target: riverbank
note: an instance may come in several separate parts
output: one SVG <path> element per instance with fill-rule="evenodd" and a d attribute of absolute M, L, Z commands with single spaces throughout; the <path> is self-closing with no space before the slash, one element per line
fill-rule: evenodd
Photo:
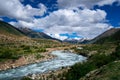
<path fill-rule="evenodd" d="M 47 52 L 39 53 L 41 57 L 42 55 L 42 57 L 38 59 L 34 57 L 36 56 L 33 54 L 31 54 L 27 56 L 23 56 L 18 59 L 14 61 L 15 60 L 8 60 L 4 62 L 0 62 L 0 71 L 14 68 L 26 65 L 30 64 L 35 63 L 46 61 L 54 58 L 56 56 L 49 54 L 53 51 L 58 50 L 63 50 L 67 47 L 59 47 L 55 48 L 47 48 Z"/>
<path fill-rule="evenodd" d="M 50 80 L 55 80 L 53 79 L 58 80 L 66 80 L 65 76 L 64 78 L 65 74 L 72 68 L 69 66 L 67 67 L 62 67 L 56 70 L 52 70 L 41 74 L 31 74 L 26 76 L 21 79 L 24 80 L 28 79 L 33 80 L 45 80 L 49 79 Z M 71 48 L 77 47 L 79 46 L 73 46 L 71 47 L 67 48 L 69 47 L 65 47 L 61 49 L 62 48 L 57 48 L 58 51 L 59 50 L 63 50 L 63 52 L 68 53 L 73 53 L 77 54 L 79 53 L 76 53 L 74 49 Z M 79 54 L 80 55 L 87 57 L 89 56 L 87 54 L 87 56 L 83 54 Z M 50 50 L 54 51 L 57 50 L 54 48 Z"/>
<path fill-rule="evenodd" d="M 55 71 L 50 71 L 49 73 L 36 75 L 34 74 L 30 76 L 26 77 L 29 78 L 31 79 L 29 80 L 48 80 L 46 79 L 53 80 L 85 80 L 92 79 L 90 80 L 98 79 L 102 80 L 104 79 L 111 80 L 116 79 L 114 80 L 118 80 L 120 79 L 119 75 L 120 77 L 120 71 L 119 69 L 120 63 L 119 59 L 120 61 L 120 46 L 115 47 L 117 46 L 114 44 L 102 44 L 104 45 L 98 44 L 93 44 L 91 45 L 92 44 L 84 46 L 77 48 L 79 47 L 74 47 L 73 50 L 75 50 L 76 53 L 80 55 L 83 54 L 81 55 L 86 55 L 88 57 L 87 61 L 82 63 L 78 63 L 70 67 L 70 69 L 66 69 L 66 68 Z M 24 78 L 23 80 L 25 80 Z M 107 47 L 108 46 L 110 47 Z"/>
<path fill-rule="evenodd" d="M 24 56 L 23 56 L 18 59 L 14 61 L 15 60 L 8 60 L 4 62 L 1 62 L 0 65 L 0 70 L 4 70 L 18 67 L 29 64 L 40 62 L 48 60 L 54 58 L 55 56 L 48 54 L 52 51 L 47 51 L 49 52 L 40 53 L 41 56 L 44 56 L 38 59 L 36 59 L 34 54 L 30 55 L 26 56 L 28 57 Z"/>
<path fill-rule="evenodd" d="M 56 71 L 60 69 L 62 69 L 65 67 L 71 66 L 79 62 L 81 62 L 86 61 L 86 57 L 72 53 L 68 52 L 67 53 L 62 50 L 57 50 L 55 51 L 51 52 L 53 53 L 49 53 L 56 56 L 55 58 L 50 60 L 37 63 L 31 64 L 24 66 L 23 66 L 16 68 L 3 71 L 0 72 L 0 79 L 3 80 L 19 80 L 17 79 L 21 80 L 21 78 L 28 75 L 32 75 L 34 76 L 36 74 L 40 74 L 47 73 L 52 71 Z M 61 71 L 63 70 L 59 70 Z"/>
<path fill-rule="evenodd" d="M 63 72 L 66 73 L 67 73 L 70 68 L 71 67 L 63 67 L 58 70 L 49 71 L 49 72 L 41 74 L 34 74 L 23 77 L 23 79 L 28 78 L 34 80 L 48 80 L 46 79 L 53 80 L 53 79 L 60 80 L 65 80 L 65 78 L 63 76 Z M 59 77 L 58 78 L 58 76 L 59 76 Z"/>

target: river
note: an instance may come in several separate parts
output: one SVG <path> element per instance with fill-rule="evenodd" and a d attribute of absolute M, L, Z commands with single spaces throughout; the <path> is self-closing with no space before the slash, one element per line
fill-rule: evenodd
<path fill-rule="evenodd" d="M 30 74 L 38 74 L 46 72 L 53 70 L 60 69 L 58 68 L 64 67 L 71 66 L 75 64 L 76 63 L 81 62 L 86 60 L 86 57 L 72 53 L 68 52 L 58 51 L 54 51 L 50 53 L 53 55 L 54 55 L 58 56 L 53 59 L 46 61 L 38 63 L 31 64 L 24 66 L 23 66 L 16 68 L 3 71 L 0 72 L 0 80 L 11 80 L 15 79 L 17 80 L 23 77 L 24 76 L 26 76 Z"/>

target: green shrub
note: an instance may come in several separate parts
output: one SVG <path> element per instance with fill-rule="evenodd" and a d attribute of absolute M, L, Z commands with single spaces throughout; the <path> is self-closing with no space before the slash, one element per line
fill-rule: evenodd
<path fill-rule="evenodd" d="M 112 57 L 113 55 L 116 59 L 120 59 L 120 46 L 119 44 L 116 48 L 115 52 L 112 53 Z"/>
<path fill-rule="evenodd" d="M 95 65 L 91 63 L 87 62 L 83 63 L 78 63 L 71 67 L 71 68 L 66 74 L 66 80 L 79 80 L 79 78 L 85 76 L 85 74 L 86 74 L 92 70 L 96 69 Z"/>
<path fill-rule="evenodd" d="M 0 51 L 0 58 L 3 59 L 18 59 L 19 57 L 19 55 L 18 55 L 16 50 L 12 49 L 8 49 L 4 48 L 1 50 Z"/>
<path fill-rule="evenodd" d="M 114 57 L 110 55 L 100 54 L 96 54 L 90 57 L 90 62 L 94 63 L 98 68 L 113 61 L 115 60 L 115 57 Z"/>
<path fill-rule="evenodd" d="M 102 54 L 95 54 L 93 55 L 89 58 L 87 62 L 82 63 L 78 63 L 72 66 L 70 70 L 66 73 L 65 74 L 66 80 L 78 80 L 82 77 L 84 76 L 91 71 L 96 69 L 102 66 L 112 62 L 116 60 L 116 57 L 112 55 L 108 54 L 110 55 Z M 115 48 L 118 49 L 117 51 L 119 51 L 120 48 Z"/>
<path fill-rule="evenodd" d="M 24 46 L 23 49 L 26 50 L 30 50 L 32 48 L 29 46 Z"/>
<path fill-rule="evenodd" d="M 40 54 L 36 54 L 36 58 L 35 56 L 36 59 L 41 59 L 39 58 L 45 57 Z"/>
<path fill-rule="evenodd" d="M 36 51 L 40 52 L 44 52 L 48 51 L 44 48 L 41 48 Z"/>

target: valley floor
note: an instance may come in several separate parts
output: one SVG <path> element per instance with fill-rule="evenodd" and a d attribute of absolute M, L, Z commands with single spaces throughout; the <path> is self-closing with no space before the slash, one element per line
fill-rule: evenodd
<path fill-rule="evenodd" d="M 61 70 L 54 71 L 50 71 L 49 73 L 33 75 L 26 77 L 25 77 L 21 80 L 28 80 L 26 79 L 31 80 L 120 80 L 120 45 L 112 44 L 91 44 L 87 45 L 82 45 L 75 47 L 70 48 L 71 51 L 71 49 L 78 54 L 87 56 L 88 58 L 88 60 L 87 61 L 82 63 L 78 63 L 70 67 L 64 68 L 59 69 Z"/>
<path fill-rule="evenodd" d="M 12 60 L 10 59 L 3 62 L 0 62 L 0 70 L 4 70 L 14 68 L 25 65 L 29 64 L 34 63 L 45 61 L 50 60 L 48 59 L 52 59 L 56 56 L 49 54 L 50 53 L 53 51 L 58 50 L 63 50 L 68 47 L 59 47 L 55 48 L 48 48 L 47 49 L 46 48 L 47 52 L 43 52 L 39 54 L 42 56 L 44 56 L 38 59 L 34 57 L 36 56 L 33 54 L 25 56 L 23 56 L 16 60 Z"/>

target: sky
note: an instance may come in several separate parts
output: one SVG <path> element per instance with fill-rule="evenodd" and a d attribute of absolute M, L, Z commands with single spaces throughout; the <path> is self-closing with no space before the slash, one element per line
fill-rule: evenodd
<path fill-rule="evenodd" d="M 83 38 L 87 39 L 91 39 L 97 36 L 107 30 L 111 28 L 119 28 L 120 26 L 120 0 L 0 0 L 0 20 L 7 22 L 15 26 L 16 27 L 25 27 L 30 28 L 34 30 L 39 32 L 43 32 L 55 38 L 57 38 L 63 40 L 68 38 L 75 39 L 79 39 Z"/>

